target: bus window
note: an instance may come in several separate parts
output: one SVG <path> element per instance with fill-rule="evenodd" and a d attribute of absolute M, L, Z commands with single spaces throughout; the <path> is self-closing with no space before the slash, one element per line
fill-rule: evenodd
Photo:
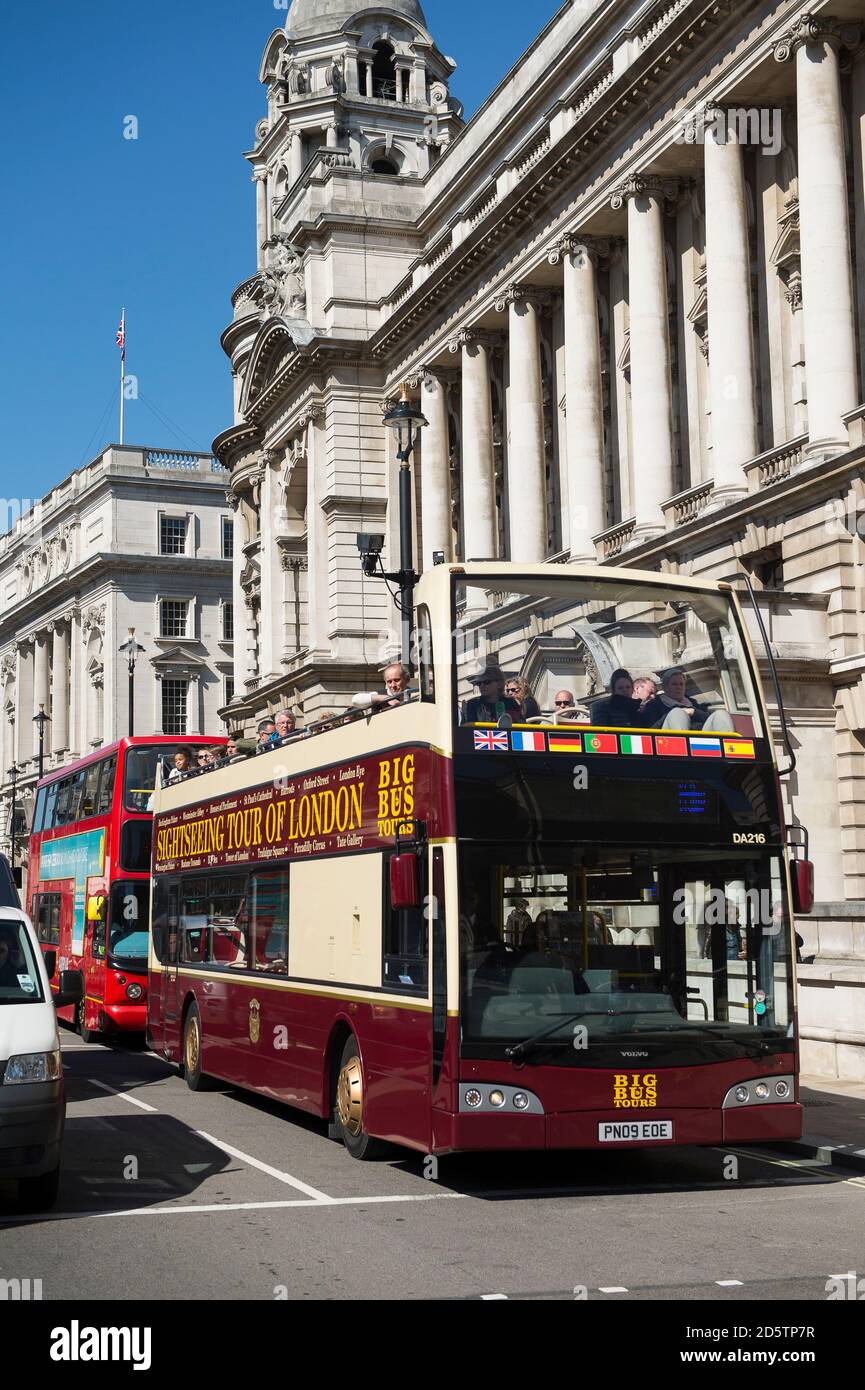
<path fill-rule="evenodd" d="M 54 827 L 61 827 L 66 825 L 69 819 L 68 812 L 69 798 L 71 779 L 65 777 L 58 785 L 53 821 Z"/>
<path fill-rule="evenodd" d="M 92 922 L 92 933 L 91 954 L 94 959 L 101 960 L 105 958 L 106 952 L 106 923 L 104 919 Z"/>
<path fill-rule="evenodd" d="M 119 858 L 119 867 L 129 873 L 148 873 L 150 869 L 152 837 L 152 820 L 131 820 L 123 823 L 121 828 Z"/>
<path fill-rule="evenodd" d="M 58 894 L 53 894 L 51 898 L 50 925 L 49 930 L 50 934 L 49 939 L 51 945 L 59 946 L 60 942 L 62 897 Z"/>
<path fill-rule="evenodd" d="M 81 799 L 80 814 L 82 818 L 88 818 L 95 815 L 98 802 L 98 791 L 101 763 L 95 762 L 85 769 L 83 794 Z"/>
<path fill-rule="evenodd" d="M 32 833 L 39 833 L 43 828 L 43 821 L 45 810 L 48 789 L 44 787 L 38 791 L 32 828 Z"/>
<path fill-rule="evenodd" d="M 67 823 L 74 823 L 80 819 L 86 771 L 83 769 L 69 777 L 69 786 L 67 806 Z"/>
<path fill-rule="evenodd" d="M 107 759 L 100 764 L 101 772 L 96 813 L 98 815 L 108 815 L 112 808 L 117 757 L 115 753 L 111 758 Z"/>
<path fill-rule="evenodd" d="M 59 787 L 60 783 L 55 781 L 47 787 L 43 823 L 42 828 L 46 830 L 53 828 L 56 824 L 56 809 Z"/>
<path fill-rule="evenodd" d="M 249 895 L 250 907 L 250 928 L 254 946 L 251 956 L 256 970 L 265 970 L 282 974 L 287 973 L 288 961 L 289 883 L 288 869 L 271 872 L 254 874 L 251 881 Z"/>
<path fill-rule="evenodd" d="M 421 697 L 424 702 L 433 702 L 435 698 L 434 665 L 431 622 L 429 611 L 426 605 L 419 605 L 416 614 L 416 631 L 417 663 L 419 671 Z"/>
<path fill-rule="evenodd" d="M 390 855 L 384 855 L 383 860 L 384 885 L 383 890 L 383 984 L 398 989 L 426 990 L 428 971 L 427 931 L 423 907 L 400 909 L 391 908 L 390 900 Z M 426 890 L 422 887 L 421 902 Z"/>

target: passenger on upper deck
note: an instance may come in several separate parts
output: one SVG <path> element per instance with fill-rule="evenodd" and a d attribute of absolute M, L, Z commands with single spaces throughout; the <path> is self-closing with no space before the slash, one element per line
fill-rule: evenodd
<path fill-rule="evenodd" d="M 517 720 L 521 718 L 520 706 L 516 701 L 504 694 L 505 678 L 500 668 L 495 666 L 488 666 L 470 678 L 471 682 L 479 687 L 480 694 L 466 701 L 462 709 L 462 723 L 496 723 L 505 715 Z"/>
<path fill-rule="evenodd" d="M 260 754 L 268 752 L 272 750 L 278 740 L 275 722 L 271 719 L 264 719 L 258 725 L 258 745 L 255 753 Z"/>
<path fill-rule="evenodd" d="M 541 712 L 537 701 L 533 695 L 528 681 L 520 677 L 508 677 L 505 689 L 505 695 L 513 700 L 519 705 L 523 721 L 539 717 Z"/>
<path fill-rule="evenodd" d="M 651 700 L 655 697 L 657 689 L 655 680 L 647 676 L 642 676 L 635 679 L 633 690 L 633 696 L 640 701 L 643 707 Z"/>
<path fill-rule="evenodd" d="M 729 713 L 725 710 L 710 712 L 708 708 L 686 694 L 687 676 L 681 668 L 673 668 L 663 676 L 661 692 L 643 708 L 641 721 L 650 727 L 681 730 L 700 729 L 708 731 L 735 732 L 735 726 Z"/>
<path fill-rule="evenodd" d="M 275 714 L 274 719 L 276 733 L 280 740 L 290 736 L 296 732 L 296 720 L 293 712 L 287 709 L 281 709 Z"/>
<path fill-rule="evenodd" d="M 576 704 L 574 693 L 568 690 L 560 690 L 554 694 L 554 705 L 555 723 L 565 723 L 589 723 L 591 717 L 588 710 Z"/>
<path fill-rule="evenodd" d="M 193 762 L 192 748 L 184 747 L 177 750 L 174 756 L 174 767 L 168 775 L 167 782 L 171 784 L 186 778 L 192 770 Z"/>
<path fill-rule="evenodd" d="M 372 706 L 378 710 L 393 708 L 405 703 L 405 697 L 410 688 L 411 674 L 409 667 L 399 662 L 394 662 L 384 669 L 385 692 L 359 692 L 353 697 L 352 704 L 356 706 Z"/>
<path fill-rule="evenodd" d="M 613 672 L 609 686 L 610 696 L 593 706 L 591 720 L 593 725 L 604 725 L 629 727 L 642 726 L 645 721 L 642 711 L 640 701 L 633 697 L 634 684 L 629 672 L 623 669 L 619 669 Z"/>

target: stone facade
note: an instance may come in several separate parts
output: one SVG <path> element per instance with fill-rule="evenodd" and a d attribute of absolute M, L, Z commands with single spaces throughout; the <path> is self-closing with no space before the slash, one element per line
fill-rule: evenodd
<path fill-rule="evenodd" d="M 42 706 L 48 718 L 43 745 L 45 770 L 60 766 L 128 733 L 128 679 L 126 659 L 118 650 L 132 626 L 141 648 L 135 675 L 135 732 L 222 732 L 219 712 L 232 695 L 232 513 L 226 499 L 226 473 L 211 456 L 115 446 L 65 479 L 44 498 L 26 507 L 0 542 L 0 689 L 2 693 L 2 774 L 0 780 L 3 849 L 8 853 L 11 805 L 9 770 L 17 765 L 19 824 L 29 819 L 37 773 L 39 739 L 34 717 Z"/>
<path fill-rule="evenodd" d="M 564 5 L 467 126 L 448 88 L 454 64 L 437 50 L 416 0 L 356 12 L 343 0 L 294 0 L 284 29 L 270 39 L 261 70 L 269 105 L 249 157 L 256 183 L 258 271 L 234 293 L 234 320 L 222 339 L 235 376 L 236 423 L 216 441 L 236 505 L 235 598 L 241 627 L 236 714 L 247 721 L 287 697 L 308 716 L 362 688 L 397 640 L 385 588 L 361 580 L 354 533 L 384 531 L 386 566 L 397 563 L 396 468 L 380 415 L 405 382 L 429 421 L 414 468 L 416 542 L 420 557 L 585 560 L 719 579 L 751 578 L 778 665 L 798 768 L 784 783 L 788 817 L 809 827 L 820 901 L 799 927 L 816 961 L 800 974 L 805 1065 L 832 1074 L 865 1078 L 865 112 L 865 4 L 860 0 L 811 5 L 723 0 L 580 0 Z"/>

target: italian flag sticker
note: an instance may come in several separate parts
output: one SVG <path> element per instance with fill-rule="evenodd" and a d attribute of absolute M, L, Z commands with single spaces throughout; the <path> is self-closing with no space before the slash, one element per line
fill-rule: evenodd
<path fill-rule="evenodd" d="M 620 738 L 621 750 L 623 754 L 642 755 L 651 755 L 654 751 L 651 737 L 647 735 L 622 735 Z"/>

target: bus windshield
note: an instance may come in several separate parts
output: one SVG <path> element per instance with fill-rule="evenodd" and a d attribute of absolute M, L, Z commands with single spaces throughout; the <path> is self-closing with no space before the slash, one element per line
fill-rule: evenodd
<path fill-rule="evenodd" d="M 597 728 L 724 733 L 749 739 L 763 736 L 760 708 L 730 595 L 720 591 L 707 593 L 611 576 L 497 579 L 493 582 L 454 580 L 454 616 L 457 717 L 459 724 L 482 724 L 538 722 L 590 725 Z"/>
<path fill-rule="evenodd" d="M 768 853 L 751 859 L 726 850 L 615 848 L 604 850 L 516 843 L 508 845 L 463 844 L 460 849 L 460 953 L 464 1045 L 513 1047 L 543 1033 L 542 1047 L 563 1049 L 573 1065 L 598 1065 L 599 1048 L 663 1041 L 670 1048 L 681 1042 L 697 1048 L 703 1061 L 716 1060 L 712 1045 L 764 1046 L 787 1038 L 793 1015 L 790 930 L 781 857 Z"/>
<path fill-rule="evenodd" d="M 131 970 L 145 969 L 148 951 L 150 910 L 150 885 L 148 881 L 134 880 L 121 880 L 112 883 L 110 901 L 110 921 L 108 951 L 112 965 Z"/>
<path fill-rule="evenodd" d="M 196 770 L 197 745 L 180 740 L 177 744 L 165 744 L 127 748 L 124 761 L 124 810 L 138 813 L 152 811 L 152 799 L 155 786 L 157 766 L 161 763 L 163 770 L 163 782 L 168 780 L 176 766 L 176 758 L 179 753 L 192 755 L 188 760 L 190 770 Z M 211 751 L 219 752 L 211 746 Z"/>

